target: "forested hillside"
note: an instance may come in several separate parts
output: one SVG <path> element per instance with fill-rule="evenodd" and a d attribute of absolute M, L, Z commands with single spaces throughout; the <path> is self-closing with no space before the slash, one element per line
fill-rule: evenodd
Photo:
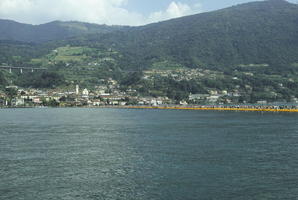
<path fill-rule="evenodd" d="M 269 0 L 269 1 L 250 3 L 237 6 L 213 12 L 200 14 L 135 28 L 124 32 L 115 32 L 104 36 L 92 37 L 87 38 L 93 43 L 98 42 L 115 48 L 124 53 L 132 64 L 137 64 L 141 63 L 142 66 L 147 66 L 157 61 L 170 60 L 194 68 L 203 66 L 214 67 L 219 67 L 243 64 L 260 63 L 276 64 L 279 63 L 289 63 L 297 61 L 298 43 L 298 6 L 282 0 Z M 138 59 L 137 63 L 134 59 Z"/>
<path fill-rule="evenodd" d="M 194 68 L 201 67 L 227 67 L 232 65 L 264 63 L 271 64 L 281 64 L 297 62 L 298 42 L 298 6 L 295 4 L 291 4 L 283 0 L 268 0 L 268 1 L 249 3 L 240 5 L 217 11 L 184 17 L 163 22 L 148 25 L 140 27 L 133 27 L 103 26 L 92 24 L 73 22 L 54 22 L 38 26 L 26 25 L 8 21 L 0 21 L 0 39 L 28 42 L 43 42 L 51 40 L 65 40 L 62 45 L 67 44 L 78 46 L 87 46 L 112 48 L 120 52 L 124 55 L 121 62 L 125 68 L 147 68 L 151 66 L 156 62 L 165 61 L 173 62 L 181 64 L 185 66 Z M 46 44 L 44 44 L 39 48 L 50 49 L 60 45 L 58 41 Z M 14 56 L 27 54 L 18 50 Z M 7 48 L 5 42 L 0 49 Z M 29 53 L 35 56 L 38 54 L 31 53 L 28 47 Z M 38 48 L 34 47 L 37 51 L 41 51 Z M 7 56 L 6 52 L 3 56 Z"/>

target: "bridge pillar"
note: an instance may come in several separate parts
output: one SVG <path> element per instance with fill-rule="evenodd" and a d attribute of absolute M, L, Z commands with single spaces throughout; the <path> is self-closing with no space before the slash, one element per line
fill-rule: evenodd
<path fill-rule="evenodd" d="M 9 73 L 12 73 L 12 68 L 9 68 Z"/>
<path fill-rule="evenodd" d="M 31 70 L 32 74 L 34 71 L 33 67 Z"/>
<path fill-rule="evenodd" d="M 23 73 L 23 69 L 21 67 L 20 69 L 20 73 L 22 74 Z"/>

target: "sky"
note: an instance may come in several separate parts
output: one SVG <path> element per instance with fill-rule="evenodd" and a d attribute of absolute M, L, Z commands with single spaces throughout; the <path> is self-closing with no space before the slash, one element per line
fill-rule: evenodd
<path fill-rule="evenodd" d="M 66 21 L 80 21 L 92 23 L 112 25 L 126 25 L 137 26 L 184 16 L 211 11 L 247 2 L 251 2 L 251 0 L 0 0 L 0 19 L 8 19 L 30 24 L 41 24 L 57 20 Z M 288 1 L 297 4 L 298 0 L 290 0 Z"/>

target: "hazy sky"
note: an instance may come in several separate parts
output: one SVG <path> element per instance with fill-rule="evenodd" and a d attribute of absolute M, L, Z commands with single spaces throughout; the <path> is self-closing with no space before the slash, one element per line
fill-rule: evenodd
<path fill-rule="evenodd" d="M 10 19 L 21 22 L 35 24 L 39 24 L 57 20 L 64 20 L 62 21 L 74 20 L 101 24 L 116 25 L 140 25 L 165 20 L 192 14 L 214 10 L 246 2 L 251 2 L 251 0 L 0 0 L 0 19 Z M 298 0 L 288 0 L 291 2 L 297 3 Z"/>

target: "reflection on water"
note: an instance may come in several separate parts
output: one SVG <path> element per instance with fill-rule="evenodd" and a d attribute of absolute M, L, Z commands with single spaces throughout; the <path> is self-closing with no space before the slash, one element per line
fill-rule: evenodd
<path fill-rule="evenodd" d="M 222 112 L 165 110 L 78 109 L 7 109 L 0 112 L 0 199 L 10 200 L 23 199 L 27 200 L 68 199 L 124 199 L 133 200 L 162 199 L 166 200 L 181 199 L 285 199 L 295 199 L 298 195 L 298 131 L 297 114 Z"/>

